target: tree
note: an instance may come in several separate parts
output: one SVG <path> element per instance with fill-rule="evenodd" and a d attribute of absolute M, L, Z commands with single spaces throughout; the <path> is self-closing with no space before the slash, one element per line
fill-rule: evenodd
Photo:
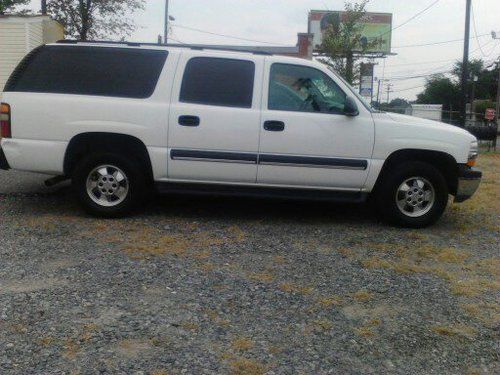
<path fill-rule="evenodd" d="M 345 13 L 341 21 L 336 14 L 333 14 L 324 34 L 320 52 L 327 57 L 319 59 L 319 60 L 337 72 L 347 80 L 351 85 L 359 80 L 360 67 L 358 62 L 363 54 L 378 43 L 377 40 L 369 42 L 362 36 L 363 26 L 361 22 L 366 14 L 366 6 L 369 0 L 361 0 L 363 1 L 352 3 L 345 2 Z"/>
<path fill-rule="evenodd" d="M 48 12 L 65 27 L 66 32 L 68 36 L 82 40 L 114 38 L 122 39 L 129 35 L 136 29 L 136 25 L 131 19 L 127 17 L 130 13 L 144 9 L 145 0 L 49 0 L 47 4 Z"/>
<path fill-rule="evenodd" d="M 13 12 L 18 6 L 25 5 L 29 4 L 30 0 L 0 0 L 0 15 L 3 15 L 8 12 Z"/>
<path fill-rule="evenodd" d="M 453 69 L 450 71 L 451 77 L 449 78 L 444 75 L 433 75 L 427 80 L 424 91 L 417 96 L 417 103 L 422 104 L 442 104 L 444 110 L 449 110 L 458 111 L 461 105 L 461 92 L 460 83 L 462 68 L 462 62 L 455 62 Z M 469 62 L 470 66 L 471 77 L 477 76 L 478 80 L 475 84 L 475 97 L 477 105 L 474 112 L 479 113 L 477 118 L 481 120 L 485 107 L 490 107 L 496 100 L 498 68 L 490 70 L 487 69 L 483 60 L 476 59 Z M 468 80 L 468 87 L 470 93 L 472 89 L 472 80 Z M 458 119 L 458 113 L 454 113 L 452 118 Z"/>
<path fill-rule="evenodd" d="M 401 98 L 392 99 L 390 103 L 382 103 L 374 102 L 373 106 L 378 109 L 382 111 L 393 112 L 398 113 L 405 114 L 407 108 L 411 106 L 410 102 L 405 99 Z"/>
<path fill-rule="evenodd" d="M 417 95 L 417 104 L 442 104 L 445 111 L 458 111 L 461 105 L 461 90 L 459 82 L 451 79 L 442 74 L 436 74 L 427 79 L 424 92 Z M 453 113 L 450 117 L 456 120 L 459 118 L 459 113 Z"/>

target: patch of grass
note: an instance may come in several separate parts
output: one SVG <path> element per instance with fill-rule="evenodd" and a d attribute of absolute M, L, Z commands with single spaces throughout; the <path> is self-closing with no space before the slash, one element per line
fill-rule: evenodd
<path fill-rule="evenodd" d="M 373 297 L 373 295 L 369 292 L 365 290 L 360 290 L 353 294 L 353 297 L 356 301 L 364 303 L 370 301 Z"/>
<path fill-rule="evenodd" d="M 318 320 L 314 320 L 313 323 L 312 323 L 315 329 L 321 331 L 327 331 L 331 330 L 334 326 L 334 325 L 330 320 L 324 319 L 316 319 Z"/>
<path fill-rule="evenodd" d="M 169 375 L 168 371 L 164 369 L 156 369 L 151 372 L 151 375 Z"/>
<path fill-rule="evenodd" d="M 131 245 L 126 246 L 124 250 L 126 253 L 132 256 L 142 255 L 149 256 L 156 256 L 168 254 L 179 256 L 184 255 L 190 246 L 189 240 L 185 237 L 181 235 L 164 235 L 157 238 L 153 241 L 136 241 Z"/>
<path fill-rule="evenodd" d="M 273 258 L 273 262 L 278 265 L 282 265 L 286 263 L 286 258 L 283 256 L 274 256 Z"/>
<path fill-rule="evenodd" d="M 279 347 L 280 346 L 272 345 L 274 346 L 270 346 L 268 350 L 270 354 L 274 355 L 278 355 L 282 353 L 283 352 L 283 348 Z"/>
<path fill-rule="evenodd" d="M 284 283 L 279 286 L 279 287 L 283 292 L 290 293 L 298 294 L 307 295 L 311 293 L 313 289 L 312 287 L 302 286 L 297 285 L 292 283 Z"/>
<path fill-rule="evenodd" d="M 319 299 L 317 303 L 322 306 L 326 308 L 333 306 L 338 306 L 343 304 L 343 300 L 341 297 L 337 296 L 331 296 L 327 297 L 324 297 Z"/>
<path fill-rule="evenodd" d="M 264 375 L 266 372 L 266 366 L 261 363 L 251 359 L 243 358 L 237 358 L 230 361 L 229 364 L 230 370 L 232 375 Z"/>
<path fill-rule="evenodd" d="M 500 304 L 496 303 L 465 303 L 460 306 L 469 316 L 481 322 L 490 328 L 497 328 L 500 324 Z"/>
<path fill-rule="evenodd" d="M 235 225 L 233 225 L 227 229 L 227 231 L 232 237 L 233 241 L 238 242 L 243 242 L 245 241 L 247 236 L 245 231 L 243 230 L 239 227 Z"/>
<path fill-rule="evenodd" d="M 494 280 L 475 278 L 472 279 L 456 280 L 452 283 L 451 289 L 454 294 L 469 297 L 473 297 L 495 290 L 497 291 L 500 290 L 500 282 Z"/>
<path fill-rule="evenodd" d="M 443 336 L 453 337 L 457 336 L 469 338 L 474 338 L 478 332 L 473 328 L 463 324 L 455 324 L 453 325 L 436 325 L 431 327 L 431 330 L 436 333 Z"/>
<path fill-rule="evenodd" d="M 73 359 L 77 356 L 81 349 L 79 345 L 75 340 L 71 339 L 67 339 L 65 342 L 64 347 L 63 356 L 69 359 Z"/>
<path fill-rule="evenodd" d="M 232 342 L 231 347 L 233 350 L 238 351 L 247 351 L 251 349 L 255 346 L 255 344 L 251 339 L 243 337 L 240 337 Z"/>
<path fill-rule="evenodd" d="M 375 332 L 374 332 L 372 327 L 359 327 L 354 329 L 354 332 L 358 335 L 366 338 L 375 336 Z"/>
<path fill-rule="evenodd" d="M 80 336 L 81 341 L 85 342 L 89 341 L 93 338 L 95 333 L 98 331 L 99 327 L 97 324 L 94 323 L 84 324 L 82 333 Z"/>
<path fill-rule="evenodd" d="M 55 338 L 51 336 L 47 336 L 40 339 L 40 344 L 45 347 L 48 347 L 53 345 L 55 341 Z"/>
<path fill-rule="evenodd" d="M 358 335 L 366 338 L 375 336 L 375 327 L 379 326 L 382 322 L 378 319 L 375 318 L 370 320 L 367 323 L 360 327 L 354 328 L 354 332 Z"/>
<path fill-rule="evenodd" d="M 194 322 L 188 321 L 184 322 L 183 321 L 180 325 L 181 328 L 185 330 L 192 331 L 196 331 L 200 328 L 198 324 Z"/>
<path fill-rule="evenodd" d="M 262 272 L 260 273 L 254 273 L 248 274 L 248 278 L 253 281 L 264 283 L 270 283 L 274 281 L 274 277 L 271 273 L 267 272 Z"/>

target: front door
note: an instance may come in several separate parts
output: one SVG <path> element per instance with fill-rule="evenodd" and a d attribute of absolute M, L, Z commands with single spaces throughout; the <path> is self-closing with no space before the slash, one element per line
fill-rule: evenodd
<path fill-rule="evenodd" d="M 358 190 L 362 188 L 367 178 L 374 141 L 374 125 L 370 111 L 359 102 L 359 116 L 349 117 L 344 114 L 344 107 L 348 93 L 352 95 L 348 88 L 327 69 L 321 70 L 311 64 L 284 64 L 269 57 L 266 62 L 259 158 L 258 183 L 276 185 L 331 188 L 349 190 Z"/>
<path fill-rule="evenodd" d="M 170 180 L 199 182 L 244 183 L 256 183 L 257 159 L 260 123 L 260 100 L 264 58 L 255 56 L 227 58 L 215 53 L 211 56 L 204 53 L 200 55 L 194 52 L 184 52 L 179 63 L 178 74 L 174 85 L 169 120 L 168 145 L 169 149 L 168 174 Z"/>

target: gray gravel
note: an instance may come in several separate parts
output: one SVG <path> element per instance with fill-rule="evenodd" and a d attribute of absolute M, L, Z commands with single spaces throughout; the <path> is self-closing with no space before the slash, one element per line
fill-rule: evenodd
<path fill-rule="evenodd" d="M 423 231 L 402 230 L 379 224 L 367 207 L 258 200 L 172 197 L 159 197 L 139 216 L 122 220 L 98 220 L 85 216 L 75 204 L 67 184 L 50 189 L 42 187 L 43 176 L 0 171 L 0 374 L 64 374 L 68 373 L 161 374 L 467 374 L 498 373 L 499 344 L 498 289 L 491 285 L 499 275 L 489 264 L 498 257 L 499 232 L 471 224 L 487 215 L 479 210 L 476 218 L 460 208 L 450 209 L 438 225 Z M 492 220 L 498 228 L 498 214 Z"/>

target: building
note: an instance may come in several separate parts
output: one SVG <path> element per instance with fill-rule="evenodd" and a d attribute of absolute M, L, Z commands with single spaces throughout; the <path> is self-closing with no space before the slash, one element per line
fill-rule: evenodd
<path fill-rule="evenodd" d="M 8 78 L 14 69 L 24 56 L 33 49 L 43 44 L 51 43 L 64 38 L 64 30 L 61 24 L 53 20 L 48 16 L 36 15 L 32 16 L 16 15 L 0 15 L 0 91 L 2 91 Z"/>

